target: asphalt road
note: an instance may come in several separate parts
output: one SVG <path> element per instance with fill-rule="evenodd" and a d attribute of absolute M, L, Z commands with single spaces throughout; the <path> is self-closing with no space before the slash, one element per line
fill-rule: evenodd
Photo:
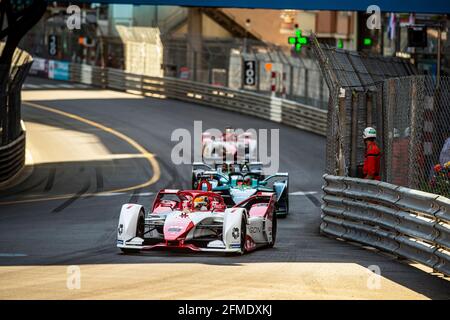
<path fill-rule="evenodd" d="M 450 299 L 450 282 L 436 274 L 431 274 L 392 257 L 319 235 L 322 175 L 324 170 L 325 138 L 257 118 L 178 101 L 153 99 L 105 90 L 77 88 L 56 88 L 61 83 L 32 78 L 27 81 L 34 89 L 23 92 L 23 116 L 27 129 L 27 147 L 33 159 L 32 172 L 20 184 L 0 193 L 0 299 L 16 298 L 220 298 L 371 299 Z M 128 202 L 151 205 L 153 194 L 162 188 L 190 188 L 190 165 L 173 165 L 170 154 L 176 142 L 170 141 L 174 129 L 184 128 L 192 132 L 195 120 L 202 120 L 203 129 L 216 128 L 221 129 L 230 124 L 235 128 L 280 129 L 280 171 L 290 173 L 291 214 L 280 222 L 276 248 L 256 251 L 250 254 L 232 257 L 213 254 L 200 254 L 158 251 L 134 255 L 123 255 L 115 246 L 117 222 L 121 205 Z M 67 269 L 71 265 L 79 266 L 82 274 L 81 290 L 69 290 L 66 285 Z M 373 275 L 367 267 L 376 265 L 381 270 L 380 285 L 371 286 Z"/>

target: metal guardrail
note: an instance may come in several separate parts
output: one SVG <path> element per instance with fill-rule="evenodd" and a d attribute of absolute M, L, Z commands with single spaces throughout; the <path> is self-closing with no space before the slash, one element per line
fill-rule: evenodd
<path fill-rule="evenodd" d="M 24 130 L 17 139 L 10 143 L 6 145 L 0 147 L 0 184 L 7 181 L 17 174 L 25 164 L 25 143 L 26 139 Z"/>
<path fill-rule="evenodd" d="M 292 101 L 245 91 L 209 85 L 197 82 L 166 77 L 162 78 L 127 73 L 117 69 L 103 68 L 78 64 L 70 64 L 70 81 L 83 83 L 95 86 L 158 98 L 167 98 L 196 103 L 253 116 L 285 124 L 321 135 L 326 136 L 327 111 Z"/>
<path fill-rule="evenodd" d="M 321 232 L 331 236 L 365 244 L 401 257 L 416 261 L 444 274 L 450 277 L 450 199 L 441 196 L 377 181 L 330 175 L 325 174 L 323 177 L 325 181 L 323 198 Z"/>
<path fill-rule="evenodd" d="M 9 180 L 18 174 L 23 167 L 25 162 L 25 134 L 23 124 L 21 120 L 21 87 L 32 65 L 32 57 L 25 51 L 16 48 L 14 53 L 11 65 L 0 65 L 0 188 L 8 184 Z M 0 42 L 0 53 L 3 49 L 5 43 Z"/>

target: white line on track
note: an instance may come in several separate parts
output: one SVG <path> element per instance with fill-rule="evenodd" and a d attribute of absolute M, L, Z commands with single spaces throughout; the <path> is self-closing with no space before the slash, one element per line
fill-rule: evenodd
<path fill-rule="evenodd" d="M 18 253 L 0 253 L 0 257 L 22 257 L 27 256 L 26 254 Z"/>
<path fill-rule="evenodd" d="M 117 196 L 122 195 L 127 193 L 122 192 L 118 192 L 116 193 L 102 193 L 93 195 L 93 196 L 98 197 L 104 197 Z"/>
<path fill-rule="evenodd" d="M 27 83 L 23 85 L 24 90 L 25 89 L 30 88 L 36 89 L 34 88 L 39 88 L 39 86 L 37 85 L 31 84 L 27 84 Z"/>
<path fill-rule="evenodd" d="M 146 193 L 140 193 L 134 194 L 137 196 L 150 196 L 154 194 L 153 192 L 148 192 Z"/>
<path fill-rule="evenodd" d="M 113 192 L 111 193 L 104 193 L 96 194 L 93 196 L 98 197 L 108 197 L 113 196 L 128 195 L 132 195 L 132 193 L 120 192 Z M 144 193 L 137 193 L 133 195 L 137 196 L 141 196 L 141 197 L 154 195 L 154 193 L 152 192 L 146 192 Z"/>
<path fill-rule="evenodd" d="M 290 193 L 290 195 L 295 196 L 304 196 L 309 195 L 316 194 L 319 192 L 313 191 L 296 191 L 298 192 L 294 192 Z"/>

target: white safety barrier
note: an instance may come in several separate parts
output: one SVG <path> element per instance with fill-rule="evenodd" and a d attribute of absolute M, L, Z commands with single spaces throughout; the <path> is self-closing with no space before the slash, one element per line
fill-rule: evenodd
<path fill-rule="evenodd" d="M 377 181 L 330 175 L 323 175 L 325 181 L 323 198 L 321 232 L 327 235 L 365 244 L 404 258 L 419 262 L 432 268 L 448 276 L 450 275 L 450 199 L 441 196 Z"/>
<path fill-rule="evenodd" d="M 238 90 L 169 77 L 152 77 L 127 73 L 121 70 L 91 66 L 87 67 L 81 64 L 70 63 L 70 81 L 79 82 L 116 90 L 158 98 L 168 98 L 197 103 L 257 117 L 289 125 L 324 136 L 326 136 L 327 111 L 292 101 L 242 90 Z"/>

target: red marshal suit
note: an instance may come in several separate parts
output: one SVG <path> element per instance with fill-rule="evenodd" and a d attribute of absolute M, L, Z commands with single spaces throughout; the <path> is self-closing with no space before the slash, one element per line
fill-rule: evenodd
<path fill-rule="evenodd" d="M 379 148 L 374 141 L 370 141 L 367 146 L 366 151 L 363 169 L 364 178 L 369 179 L 380 180 L 380 159 L 381 153 Z"/>

